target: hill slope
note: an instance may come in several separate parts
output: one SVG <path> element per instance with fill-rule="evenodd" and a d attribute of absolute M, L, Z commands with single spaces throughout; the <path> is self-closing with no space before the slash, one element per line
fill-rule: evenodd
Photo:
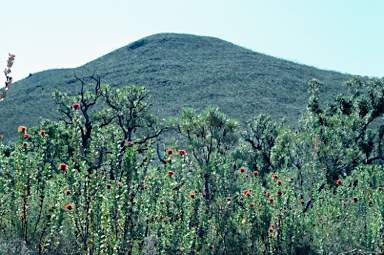
<path fill-rule="evenodd" d="M 51 97 L 54 88 L 75 95 L 80 85 L 75 82 L 74 74 L 80 77 L 88 76 L 94 72 L 102 77 L 102 82 L 115 86 L 134 84 L 144 86 L 151 90 L 153 110 L 165 117 L 178 115 L 183 107 L 202 109 L 209 105 L 216 105 L 230 117 L 244 121 L 262 112 L 273 115 L 276 119 L 286 116 L 289 124 L 293 124 L 299 115 L 305 110 L 308 97 L 307 84 L 310 79 L 316 78 L 325 83 L 323 96 L 327 98 L 333 97 L 340 91 L 342 82 L 352 77 L 348 75 L 326 71 L 257 53 L 216 38 L 182 34 L 156 34 L 139 40 L 77 68 L 49 70 L 37 73 L 14 84 L 2 104 L 0 132 L 9 137 L 14 136 L 17 125 L 38 126 L 40 116 L 44 118 L 56 118 L 56 113 Z"/>

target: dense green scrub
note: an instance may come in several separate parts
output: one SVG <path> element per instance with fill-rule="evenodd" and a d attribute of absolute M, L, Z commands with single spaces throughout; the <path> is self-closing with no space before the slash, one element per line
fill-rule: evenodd
<path fill-rule="evenodd" d="M 144 87 L 131 86 L 115 89 L 102 85 L 97 77 L 91 77 L 93 86 L 82 80 L 79 96 L 71 97 L 57 91 L 54 96 L 61 121 L 43 120 L 39 127 L 19 127 L 19 140 L 12 145 L 0 145 L 0 253 L 9 254 L 240 254 L 325 254 L 347 252 L 358 254 L 365 252 L 384 252 L 384 177 L 382 152 L 384 99 L 383 80 L 356 78 L 346 83 L 351 92 L 336 98 L 325 107 L 321 107 L 320 81 L 312 80 L 309 85 L 310 96 L 307 113 L 303 115 L 297 129 L 291 130 L 262 114 L 248 123 L 240 124 L 228 118 L 216 108 L 208 108 L 200 112 L 186 108 L 180 116 L 167 120 L 159 120 L 149 112 L 149 93 Z"/>

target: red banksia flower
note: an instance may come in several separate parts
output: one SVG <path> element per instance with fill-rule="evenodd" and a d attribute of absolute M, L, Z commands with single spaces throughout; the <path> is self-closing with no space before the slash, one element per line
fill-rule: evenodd
<path fill-rule="evenodd" d="M 186 150 L 178 150 L 178 155 L 186 155 Z"/>
<path fill-rule="evenodd" d="M 351 199 L 355 202 L 359 201 L 358 200 L 358 196 L 357 198 L 356 196 Z"/>
<path fill-rule="evenodd" d="M 26 133 L 24 135 L 25 138 L 30 138 L 31 137 L 30 134 Z"/>
<path fill-rule="evenodd" d="M 71 194 L 71 189 L 70 191 L 69 189 L 65 191 L 66 196 L 67 195 Z"/>
<path fill-rule="evenodd" d="M 214 245 L 209 245 L 209 247 L 208 245 L 209 249 L 212 249 L 210 250 L 214 249 Z"/>
<path fill-rule="evenodd" d="M 256 176 L 260 173 L 257 171 L 253 171 L 252 175 L 253 173 L 253 176 Z"/>
<path fill-rule="evenodd" d="M 72 210 L 73 208 L 72 204 L 67 204 L 65 207 L 66 210 Z"/>
<path fill-rule="evenodd" d="M 242 167 L 238 170 L 242 173 L 245 171 L 244 167 Z"/>
<path fill-rule="evenodd" d="M 173 171 L 169 171 L 168 170 L 167 175 L 171 176 L 175 174 L 175 172 Z"/>
<path fill-rule="evenodd" d="M 243 193 L 243 195 L 250 196 L 250 191 L 249 190 L 245 190 L 241 193 Z"/>
<path fill-rule="evenodd" d="M 130 141 L 126 141 L 125 144 L 125 146 L 129 147 L 133 147 L 134 146 L 134 142 Z"/>
<path fill-rule="evenodd" d="M 166 152 L 167 155 L 169 155 L 173 154 L 173 150 L 171 149 L 167 149 Z"/>
<path fill-rule="evenodd" d="M 382 191 L 383 189 L 383 187 L 379 187 L 378 186 L 377 191 Z"/>
<path fill-rule="evenodd" d="M 112 185 L 110 184 L 106 184 L 106 188 L 109 189 L 113 188 L 112 187 Z"/>
<path fill-rule="evenodd" d="M 18 130 L 19 133 L 26 132 L 27 128 L 24 126 L 20 126 L 19 125 Z"/>
<path fill-rule="evenodd" d="M 193 193 L 192 193 L 188 195 L 190 196 L 189 197 L 192 199 L 193 199 L 197 196 Z"/>
<path fill-rule="evenodd" d="M 269 196 L 270 194 L 270 192 L 268 191 L 264 193 L 266 194 L 264 195 Z"/>
<path fill-rule="evenodd" d="M 280 181 L 279 179 L 276 183 L 277 185 L 281 185 L 282 183 L 281 179 Z"/>
<path fill-rule="evenodd" d="M 342 180 L 338 179 L 336 182 L 337 186 L 338 185 L 342 184 Z"/>
<path fill-rule="evenodd" d="M 305 202 L 304 203 L 304 199 L 300 199 L 300 202 L 303 206 Z"/>
<path fill-rule="evenodd" d="M 283 192 L 279 191 L 278 190 L 277 195 L 281 196 L 279 195 L 282 195 L 282 193 Z"/>
<path fill-rule="evenodd" d="M 268 228 L 268 232 L 270 232 L 270 233 L 274 231 L 274 228 L 272 226 Z"/>
<path fill-rule="evenodd" d="M 254 207 L 254 203 L 252 201 L 249 205 L 250 207 Z"/>
<path fill-rule="evenodd" d="M 274 198 L 268 198 L 267 201 L 271 203 L 274 202 Z"/>
<path fill-rule="evenodd" d="M 46 132 L 45 130 L 40 130 L 39 133 L 40 136 L 44 136 Z"/>
<path fill-rule="evenodd" d="M 147 189 L 148 187 L 148 185 L 144 185 L 144 189 Z"/>
<path fill-rule="evenodd" d="M 73 103 L 72 106 L 73 109 L 80 109 L 80 104 L 78 103 Z"/>
<path fill-rule="evenodd" d="M 3 139 L 3 135 L 0 135 L 0 139 Z"/>
<path fill-rule="evenodd" d="M 272 174 L 272 178 L 275 179 L 279 178 L 278 177 L 278 174 L 274 173 L 276 174 Z"/>
<path fill-rule="evenodd" d="M 63 163 L 59 165 L 59 169 L 61 170 L 65 170 L 63 171 L 68 170 L 68 165 L 67 165 Z"/>

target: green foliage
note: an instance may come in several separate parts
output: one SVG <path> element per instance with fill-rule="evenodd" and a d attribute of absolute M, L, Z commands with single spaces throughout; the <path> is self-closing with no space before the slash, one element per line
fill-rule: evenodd
<path fill-rule="evenodd" d="M 271 120 L 266 114 L 261 114 L 251 122 L 247 124 L 247 130 L 244 132 L 242 132 L 242 136 L 247 145 L 241 153 L 241 158 L 246 161 L 247 165 L 252 172 L 256 171 L 260 177 L 263 181 L 263 185 L 266 185 L 265 176 L 269 173 L 274 170 L 280 169 L 281 166 L 274 168 L 272 162 L 272 148 L 274 148 L 281 126 Z"/>
<path fill-rule="evenodd" d="M 11 145 L 0 144 L 0 253 L 63 254 L 240 254 L 320 254 L 360 252 L 379 253 L 384 252 L 384 178 L 382 148 L 382 80 L 355 79 L 346 84 L 353 90 L 350 94 L 340 95 L 327 105 L 321 101 L 320 82 L 312 80 L 307 114 L 303 115 L 298 128 L 291 130 L 262 113 L 246 125 L 246 131 L 239 131 L 237 122 L 229 118 L 216 107 L 210 107 L 202 111 L 187 109 L 166 125 L 151 114 L 147 89 L 133 85 L 122 88 L 114 88 L 100 83 L 100 79 L 91 77 L 95 84 L 88 84 L 80 78 L 80 95 L 72 96 L 56 91 L 54 97 L 61 120 L 43 120 L 39 127 L 19 128 L 18 141 Z M 162 138 L 168 147 L 163 151 L 159 149 L 160 136 L 168 130 L 177 131 Z"/>

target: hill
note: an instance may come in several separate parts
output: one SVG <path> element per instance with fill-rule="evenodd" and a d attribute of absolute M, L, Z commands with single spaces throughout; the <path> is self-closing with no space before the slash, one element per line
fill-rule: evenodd
<path fill-rule="evenodd" d="M 325 71 L 258 53 L 216 38 L 183 34 L 166 33 L 149 36 L 107 54 L 78 68 L 49 70 L 40 72 L 15 83 L 2 104 L 0 132 L 7 137 L 14 137 L 18 125 L 35 126 L 39 124 L 40 118 L 56 118 L 55 108 L 51 99 L 53 90 L 58 89 L 72 95 L 77 92 L 80 84 L 74 78 L 74 74 L 79 77 L 86 77 L 94 72 L 102 77 L 102 82 L 115 86 L 120 86 L 132 84 L 144 86 L 151 91 L 153 111 L 163 117 L 177 116 L 183 107 L 191 107 L 200 110 L 209 105 L 216 105 L 229 116 L 243 122 L 262 112 L 272 115 L 276 120 L 285 116 L 289 124 L 293 125 L 301 113 L 305 110 L 308 97 L 307 84 L 310 79 L 315 78 L 325 83 L 323 90 L 324 97 L 331 98 L 342 89 L 341 84 L 352 76 L 331 71 Z"/>

